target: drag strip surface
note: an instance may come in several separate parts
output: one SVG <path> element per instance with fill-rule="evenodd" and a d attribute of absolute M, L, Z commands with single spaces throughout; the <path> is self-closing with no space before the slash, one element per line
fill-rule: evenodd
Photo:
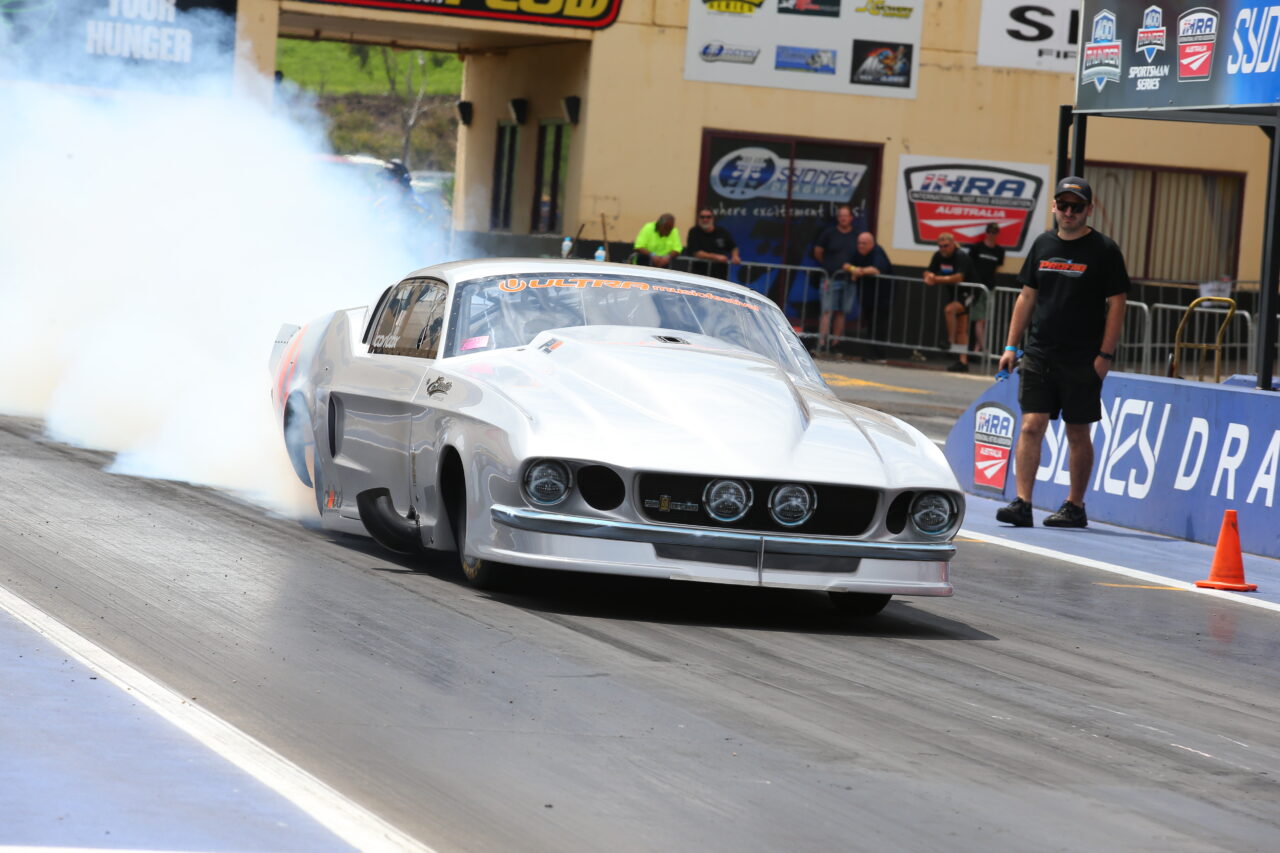
<path fill-rule="evenodd" d="M 840 620 L 822 595 L 538 573 L 500 597 L 472 592 L 445 563 L 424 565 L 382 552 L 365 539 L 318 533 L 204 489 L 106 474 L 105 456 L 36 439 L 31 421 L 0 418 L 0 585 L 257 739 L 391 824 L 439 850 L 639 850 L 1026 849 L 1271 850 L 1280 832 L 1280 636 L 1276 614 L 1171 590 L 1103 586 L 1116 576 L 974 542 L 961 542 L 954 599 L 895 599 L 881 618 L 858 627 Z"/>

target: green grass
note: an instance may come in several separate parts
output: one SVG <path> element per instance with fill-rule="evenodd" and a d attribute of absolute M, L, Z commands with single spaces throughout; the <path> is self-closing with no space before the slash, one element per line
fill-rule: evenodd
<path fill-rule="evenodd" d="M 287 79 L 306 89 L 326 94 L 385 94 L 389 92 L 389 85 L 379 48 L 369 46 L 367 63 L 362 68 L 357 52 L 360 48 L 344 43 L 314 41 L 282 38 L 277 41 L 277 67 Z M 462 61 L 454 54 L 432 54 L 428 66 L 428 94 L 459 95 L 461 86 Z M 391 49 L 400 70 L 399 79 L 403 82 L 405 70 L 414 59 L 415 51 Z M 440 62 L 440 67 L 431 67 Z"/>

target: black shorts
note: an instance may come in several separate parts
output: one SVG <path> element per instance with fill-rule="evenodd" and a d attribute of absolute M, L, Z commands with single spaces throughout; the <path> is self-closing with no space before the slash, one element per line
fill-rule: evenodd
<path fill-rule="evenodd" d="M 1067 424 L 1086 424 L 1101 420 L 1101 405 L 1100 396 L 1102 381 L 1091 363 L 1086 365 L 1064 365 L 1028 355 L 1022 359 L 1019 367 L 1020 377 L 1019 403 L 1023 413 L 1048 413 L 1051 419 L 1057 419 L 1060 414 Z"/>

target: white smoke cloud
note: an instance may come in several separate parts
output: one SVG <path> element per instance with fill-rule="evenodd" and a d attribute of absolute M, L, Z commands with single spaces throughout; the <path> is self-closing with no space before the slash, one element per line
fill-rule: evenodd
<path fill-rule="evenodd" d="M 271 412 L 266 361 L 281 322 L 302 323 L 334 309 L 366 304 L 406 272 L 444 259 L 422 239 L 409 240 L 400 225 L 374 216 L 362 181 L 327 162 L 321 117 L 295 98 L 289 108 L 229 94 L 224 64 L 208 75 L 186 77 L 179 93 L 147 95 L 0 81 L 0 343 L 0 412 L 42 417 L 51 436 L 64 441 L 118 452 L 113 471 L 208 484 L 240 493 L 280 511 L 314 512 L 311 495 L 292 474 Z M 158 73 L 137 67 L 135 76 Z"/>

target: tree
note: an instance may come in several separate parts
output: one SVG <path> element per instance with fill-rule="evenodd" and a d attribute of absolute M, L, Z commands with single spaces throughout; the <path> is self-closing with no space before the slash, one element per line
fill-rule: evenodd
<path fill-rule="evenodd" d="M 440 69 L 448 60 L 447 54 L 417 50 L 409 52 L 405 63 L 391 48 L 381 47 L 381 55 L 388 82 L 390 93 L 400 104 L 401 126 L 403 135 L 401 160 L 407 169 L 411 167 L 411 142 L 413 129 L 426 112 L 442 104 L 430 104 L 426 102 L 428 79 L 431 71 Z"/>

